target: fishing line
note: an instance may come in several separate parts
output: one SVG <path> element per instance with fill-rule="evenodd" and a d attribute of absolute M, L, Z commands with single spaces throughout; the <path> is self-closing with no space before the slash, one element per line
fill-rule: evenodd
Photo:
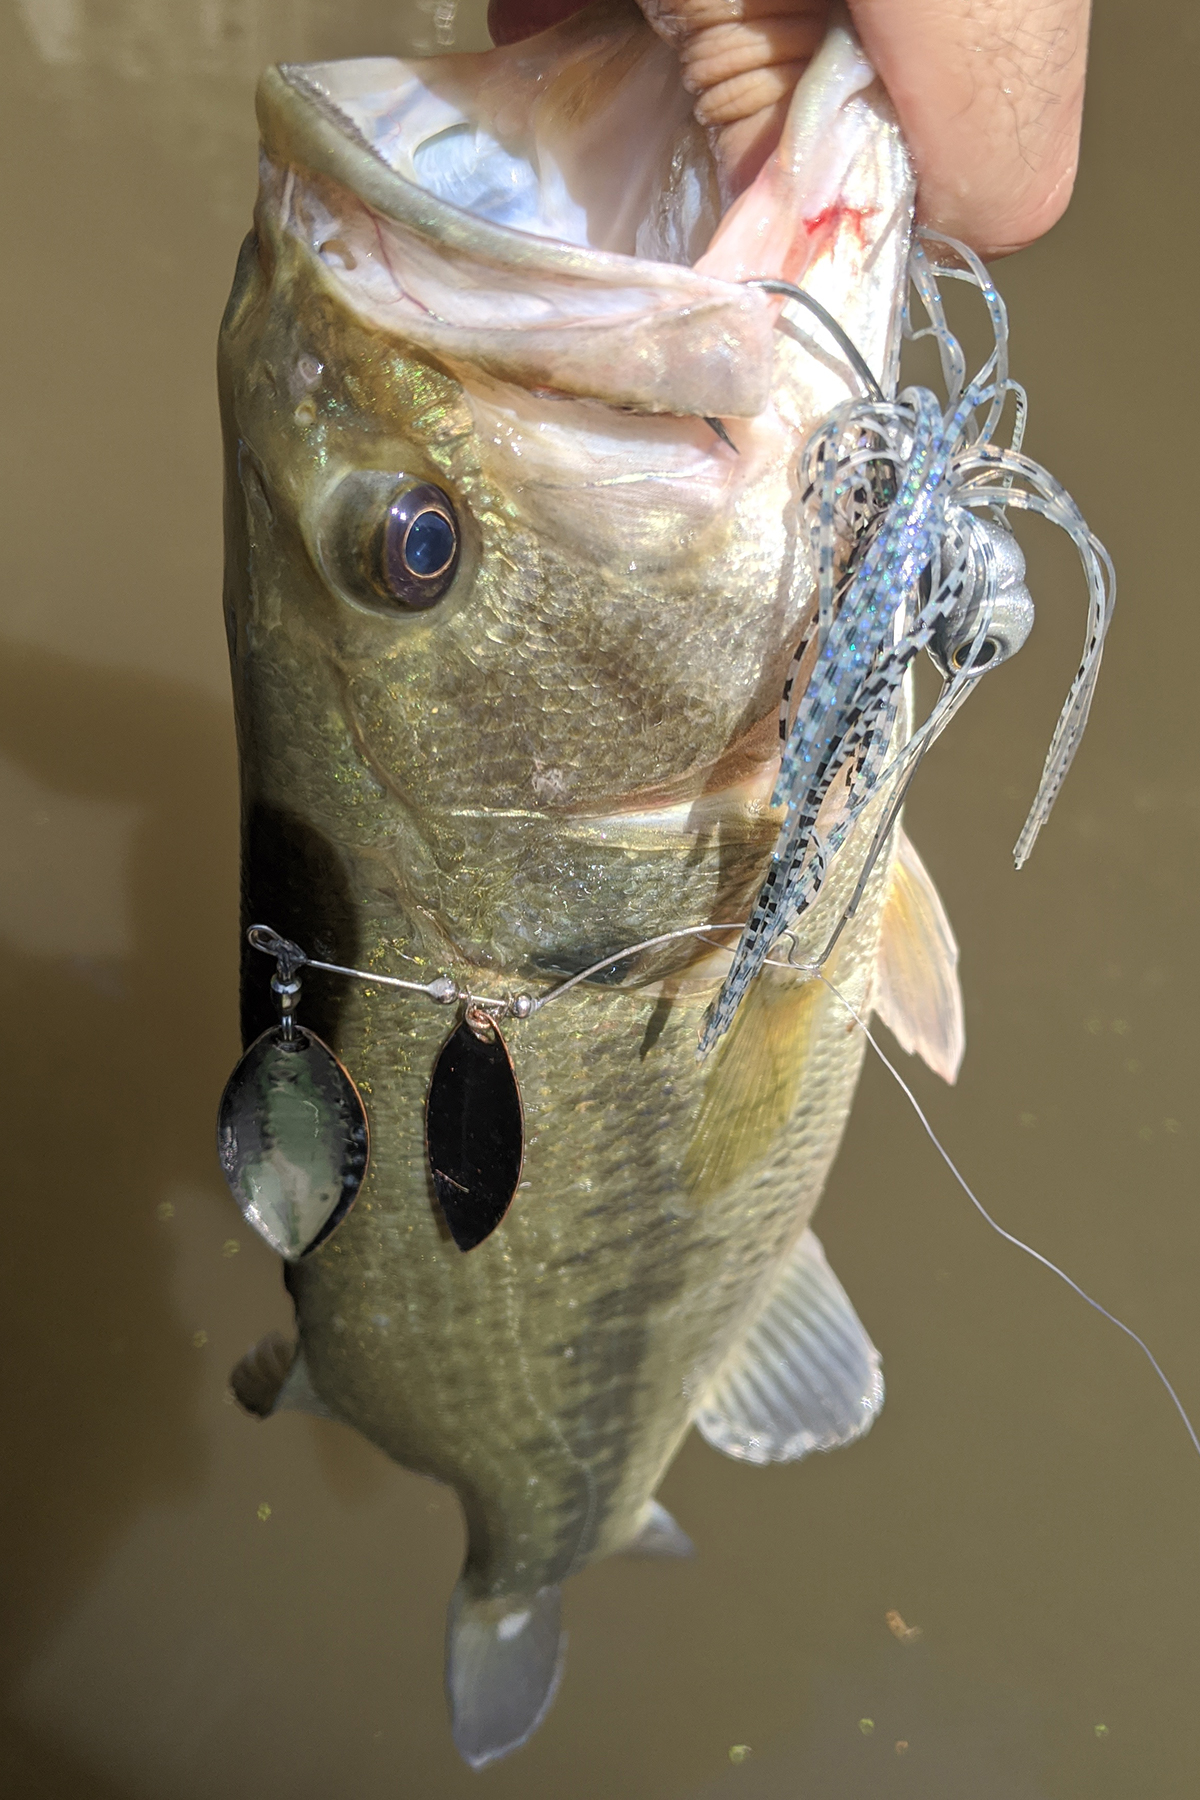
<path fill-rule="evenodd" d="M 957 1183 L 986 1224 L 1003 1239 L 1049 1270 L 1091 1307 L 1134 1342 L 1143 1353 L 1175 1406 L 1195 1450 L 1200 1454 L 1200 1439 L 1177 1393 L 1148 1345 L 1137 1333 L 1087 1292 L 1057 1264 L 1003 1227 L 989 1212 L 966 1181 L 937 1135 L 912 1090 L 883 1050 L 858 1012 L 833 983 L 817 968 L 813 973 L 844 1006 L 885 1068 L 903 1092 L 925 1132 Z"/>

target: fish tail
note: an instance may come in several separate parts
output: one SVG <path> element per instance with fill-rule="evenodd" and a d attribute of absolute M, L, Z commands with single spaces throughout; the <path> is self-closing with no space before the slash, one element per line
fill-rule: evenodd
<path fill-rule="evenodd" d="M 469 1766 L 479 1769 L 523 1745 L 538 1727 L 554 1699 L 563 1669 L 566 1639 L 561 1629 L 561 1588 L 548 1585 L 532 1595 L 487 1597 L 475 1593 L 464 1578 L 456 1585 L 447 1619 L 446 1682 L 455 1746 Z"/>

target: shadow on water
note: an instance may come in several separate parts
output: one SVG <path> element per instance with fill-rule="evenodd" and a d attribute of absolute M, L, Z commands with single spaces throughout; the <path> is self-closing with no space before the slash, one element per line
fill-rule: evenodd
<path fill-rule="evenodd" d="M 0 1783 L 7 1794 L 21 1796 L 21 1800 L 61 1800 L 61 1796 L 70 1795 L 72 1800 L 131 1800 L 131 1791 L 78 1762 L 67 1750 L 39 1739 L 16 1722 L 6 1721 L 3 1739 L 0 1743 Z"/>
<path fill-rule="evenodd" d="M 0 972 L 8 1044 L 21 1052 L 8 1063 L 6 1245 L 0 1313 L 4 1366 L 6 1592 L 2 1642 L 6 1676 L 59 1616 L 142 1507 L 194 1491 L 203 1475 L 202 1446 L 192 1425 L 199 1371 L 190 1335 L 170 1305 L 172 1250 L 163 1196 L 173 1185 L 215 1185 L 212 1097 L 233 1045 L 231 958 L 235 854 L 231 733 L 225 709 L 182 688 L 32 650 L 9 648 L 0 669 L 0 750 L 49 788 L 74 796 L 136 803 L 141 815 L 132 846 L 133 956 L 105 961 L 2 954 Z M 228 870 L 226 907 L 213 907 L 213 870 Z"/>

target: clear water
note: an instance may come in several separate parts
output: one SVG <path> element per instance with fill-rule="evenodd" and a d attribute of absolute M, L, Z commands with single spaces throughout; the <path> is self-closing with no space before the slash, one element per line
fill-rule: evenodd
<path fill-rule="evenodd" d="M 885 1355 L 890 1400 L 871 1437 L 852 1451 L 783 1470 L 742 1468 L 689 1441 L 662 1493 L 701 1551 L 693 1565 L 610 1562 L 571 1584 L 569 1675 L 551 1717 L 526 1753 L 476 1778 L 452 1754 L 439 1690 L 443 1613 L 462 1547 L 453 1503 L 333 1424 L 289 1415 L 259 1426 L 225 1402 L 226 1373 L 250 1342 L 288 1317 L 276 1262 L 242 1225 L 216 1170 L 213 1109 L 235 1054 L 235 771 L 220 614 L 220 524 L 213 340 L 254 184 L 253 79 L 263 62 L 479 43 L 479 19 L 367 0 L 20 0 L 0 17 L 4 133 L 4 644 L 0 676 L 0 947 L 6 1054 L 4 1333 L 4 1792 L 56 1800 L 380 1800 L 387 1796 L 661 1800 L 1182 1800 L 1199 1789 L 1200 1462 L 1138 1352 L 1047 1275 L 988 1234 L 950 1182 L 881 1069 L 869 1068 L 819 1224 L 832 1262 Z M 1057 1259 L 1148 1338 L 1199 1414 L 1195 895 L 1200 877 L 1194 475 L 1198 21 L 1182 0 L 1100 13 L 1079 199 L 1050 240 L 1004 266 L 1015 362 L 1034 403 L 1030 448 L 1069 485 L 1116 556 L 1123 593 L 1091 731 L 1048 832 L 1019 878 L 1008 857 L 1083 636 L 1075 553 L 1049 530 L 1025 533 L 1039 624 L 1021 657 L 989 680 L 922 773 L 909 826 L 940 884 L 962 943 L 970 1049 L 957 1091 L 913 1077 L 953 1152 L 1003 1222 Z M 923 1635 L 902 1643 L 884 1620 L 892 1609 Z"/>

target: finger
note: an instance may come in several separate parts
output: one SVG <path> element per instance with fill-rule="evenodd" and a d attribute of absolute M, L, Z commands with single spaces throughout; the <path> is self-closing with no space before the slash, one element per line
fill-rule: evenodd
<path fill-rule="evenodd" d="M 918 166 L 921 216 L 987 255 L 1000 255 L 1029 243 L 1046 231 L 1065 210 L 1075 179 L 1085 76 L 1089 0 L 848 0 L 856 28 L 891 96 Z M 831 0 L 640 0 L 649 22 L 679 53 L 684 82 L 696 98 L 696 118 L 711 128 L 723 186 L 730 198 L 750 183 L 779 140 L 792 90 L 819 45 L 828 21 Z M 495 42 L 512 42 L 577 11 L 581 0 L 490 0 L 489 23 Z"/>
<path fill-rule="evenodd" d="M 710 129 L 723 187 L 730 199 L 750 183 L 779 141 L 792 92 L 824 36 L 832 0 L 638 0 L 651 26 L 679 53 L 682 80 L 696 100 L 695 118 Z M 487 23 L 495 44 L 517 42 L 573 14 L 586 0 L 490 0 Z"/>
<path fill-rule="evenodd" d="M 1023 247 L 1051 228 L 1067 206 L 1075 179 L 1085 79 L 1089 0 L 848 0 L 865 51 L 889 91 L 918 168 L 920 213 L 927 222 L 965 240 L 984 255 L 999 255 Z"/>
<path fill-rule="evenodd" d="M 651 26 L 679 51 L 682 81 L 696 98 L 695 115 L 699 123 L 711 128 L 723 187 L 731 198 L 750 183 L 779 141 L 792 91 L 819 47 L 827 27 L 831 0 L 638 0 Z"/>

